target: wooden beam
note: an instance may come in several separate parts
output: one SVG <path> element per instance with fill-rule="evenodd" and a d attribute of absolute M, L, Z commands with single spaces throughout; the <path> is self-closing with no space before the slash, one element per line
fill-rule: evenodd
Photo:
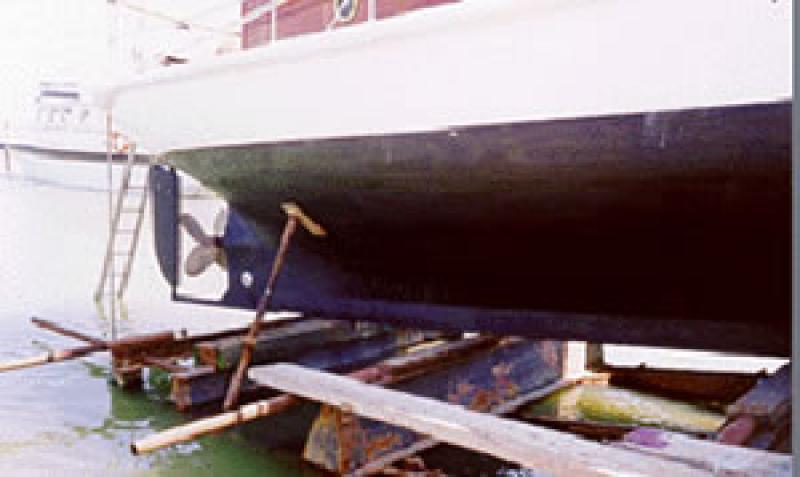
<path fill-rule="evenodd" d="M 774 423 L 778 422 L 789 412 L 791 404 L 791 364 L 786 364 L 771 376 L 761 380 L 747 393 L 729 407 L 728 414 L 732 416 L 749 415 L 767 419 Z"/>
<path fill-rule="evenodd" d="M 757 384 L 728 408 L 729 419 L 718 434 L 716 441 L 727 444 L 746 445 L 751 448 L 766 449 L 779 449 L 789 433 L 791 422 L 791 364 L 786 364 L 771 376 L 760 379 Z"/>
<path fill-rule="evenodd" d="M 373 365 L 380 360 L 398 353 L 429 338 L 427 333 L 390 333 L 373 338 L 361 339 L 355 342 L 337 343 L 320 348 L 316 347 L 298 347 L 289 360 L 309 367 L 331 371 L 350 370 Z M 214 366 L 206 365 L 171 374 L 172 379 L 171 398 L 179 410 L 186 410 L 190 407 L 205 404 L 223 399 L 226 395 L 231 370 L 220 371 Z M 243 384 L 241 397 L 248 400 L 265 398 L 269 389 L 258 385 L 247 379 Z M 283 352 L 283 356 L 276 355 L 271 362 L 285 362 L 287 357 Z"/>
<path fill-rule="evenodd" d="M 684 463 L 694 468 L 702 470 L 708 475 L 747 477 L 792 476 L 792 456 L 788 455 L 722 444 L 711 441 L 698 440 L 679 433 L 641 428 L 625 436 L 626 442 L 614 443 L 614 447 L 631 450 L 643 456 L 651 456 Z M 647 445 L 642 445 L 636 435 L 644 433 L 650 434 L 646 437 Z"/>
<path fill-rule="evenodd" d="M 392 452 L 381 457 L 369 463 L 349 474 L 349 477 L 364 477 L 376 474 L 389 467 L 399 461 L 410 458 L 415 455 L 433 448 L 443 443 L 433 438 L 426 438 L 416 442 L 407 448 Z M 494 407 L 490 412 L 492 415 L 505 415 L 515 412 L 521 407 L 531 402 L 545 397 L 564 388 L 574 385 L 576 382 L 565 380 L 559 380 L 559 381 L 530 392 Z"/>
<path fill-rule="evenodd" d="M 714 371 L 704 371 L 673 369 L 663 369 L 644 366 L 618 366 L 604 365 L 594 369 L 609 374 L 609 384 L 642 390 L 665 396 L 687 399 L 714 400 L 729 404 L 753 387 L 758 379 L 758 374 Z"/>
<path fill-rule="evenodd" d="M 328 320 L 308 320 L 274 327 L 271 322 L 264 322 L 260 327 L 259 335 L 254 339 L 251 362 L 257 364 L 291 359 L 300 350 L 318 348 L 335 343 L 343 343 L 387 333 L 386 328 L 370 324 L 365 328 L 359 328 L 348 322 Z M 244 334 L 196 344 L 194 348 L 196 357 L 201 364 L 213 366 L 220 371 L 233 369 L 239 361 L 245 338 Z"/>
<path fill-rule="evenodd" d="M 27 368 L 45 364 L 69 360 L 85 356 L 92 353 L 106 349 L 104 345 L 99 345 L 92 344 L 68 349 L 52 351 L 31 357 L 8 361 L 0 364 L 0 372 L 8 371 Z"/>
<path fill-rule="evenodd" d="M 194 335 L 185 337 L 178 339 L 182 343 L 192 344 L 239 336 L 243 336 L 248 332 L 248 327 L 239 327 L 219 331 Z M 296 322 L 310 319 L 303 316 L 282 316 L 284 317 L 272 318 L 262 323 L 262 330 L 267 329 L 271 329 L 289 325 Z"/>
<path fill-rule="evenodd" d="M 78 331 L 69 329 L 50 321 L 35 317 L 34 316 L 31 320 L 33 324 L 39 327 L 62 335 L 71 337 L 80 341 L 83 341 L 90 344 L 98 345 L 105 344 L 105 340 L 100 339 L 83 333 Z"/>
<path fill-rule="evenodd" d="M 175 444 L 192 440 L 202 436 L 218 432 L 224 429 L 262 417 L 282 412 L 299 403 L 300 400 L 292 396 L 284 394 L 271 399 L 242 406 L 236 410 L 200 419 L 150 435 L 131 444 L 130 449 L 134 455 L 141 455 Z"/>
<path fill-rule="evenodd" d="M 706 476 L 711 475 L 709 471 L 697 467 L 695 462 L 682 462 L 674 460 L 675 456 L 648 459 L 646 453 L 633 451 L 638 446 L 631 443 L 632 449 L 620 449 L 592 442 L 567 434 L 468 410 L 439 401 L 361 383 L 352 379 L 289 364 L 277 364 L 251 369 L 250 375 L 257 383 L 280 389 L 291 394 L 326 403 L 366 417 L 410 429 L 448 443 L 486 454 L 558 477 L 576 475 L 602 477 L 623 474 L 631 476 L 666 475 L 675 477 Z M 780 461 L 778 467 L 764 466 L 764 453 L 747 449 L 727 448 L 724 453 L 729 459 L 718 459 L 720 445 L 696 442 L 703 445 L 705 463 L 713 463 L 715 469 L 729 469 L 739 476 L 790 476 L 790 458 Z M 692 441 L 685 440 L 679 442 L 684 453 L 693 450 Z"/>
<path fill-rule="evenodd" d="M 481 350 L 487 349 L 497 345 L 502 340 L 491 336 L 478 336 L 452 342 L 448 342 L 425 349 L 419 350 L 404 356 L 387 359 L 379 364 L 385 373 L 397 377 L 402 376 L 406 379 L 418 374 L 427 372 L 430 367 L 438 367 L 464 359 Z"/>
<path fill-rule="evenodd" d="M 186 441 L 236 425 L 282 412 L 302 401 L 287 393 L 273 398 L 242 406 L 237 410 L 201 419 L 148 436 L 133 443 L 130 449 L 135 454 L 144 454 L 171 445 Z M 468 353 L 475 352 L 497 342 L 495 338 L 476 337 L 455 342 L 441 344 L 432 348 L 411 353 L 401 358 L 386 359 L 377 365 L 362 369 L 349 374 L 352 379 L 388 385 L 408 379 L 424 369 L 430 370 L 433 366 L 443 366 L 455 357 L 463 357 Z M 204 375 L 217 374 L 213 367 L 205 366 L 173 375 L 173 393 L 175 393 L 175 380 L 189 380 L 195 375 Z M 413 343 L 415 339 L 425 339 L 423 334 L 416 338 L 412 337 L 407 338 L 408 344 Z M 518 399 L 506 404 L 511 405 Z"/>
<path fill-rule="evenodd" d="M 143 358 L 143 364 L 161 369 L 162 370 L 172 373 L 179 373 L 184 372 L 192 368 L 191 367 L 177 364 L 172 360 L 168 358 L 147 357 Z"/>
<path fill-rule="evenodd" d="M 726 423 L 722 429 L 718 433 L 716 437 L 716 441 L 724 444 L 733 445 L 744 445 L 752 436 L 758 426 L 756 419 L 752 416 L 748 415 L 743 415 L 735 418 Z"/>
<path fill-rule="evenodd" d="M 198 342 L 229 337 L 243 333 L 246 329 L 242 328 L 186 337 L 178 337 L 171 331 L 135 335 L 112 341 L 103 340 L 62 326 L 47 320 L 32 318 L 33 323 L 42 328 L 89 343 L 88 345 L 44 353 L 36 356 L 0 363 L 0 372 L 20 369 L 78 358 L 95 352 L 111 351 L 115 364 L 115 368 L 119 367 L 121 372 L 131 374 L 135 368 L 140 368 L 147 360 L 155 358 L 170 358 L 185 354 L 191 351 L 193 345 Z M 276 326 L 299 320 L 298 316 L 267 322 Z"/>

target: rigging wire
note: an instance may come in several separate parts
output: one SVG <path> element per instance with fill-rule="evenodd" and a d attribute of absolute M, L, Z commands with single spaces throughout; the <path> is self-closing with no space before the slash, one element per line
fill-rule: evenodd
<path fill-rule="evenodd" d="M 279 7 L 292 0 L 269 0 L 251 10 L 235 20 L 225 23 L 221 26 L 212 26 L 194 21 L 193 19 L 200 18 L 235 2 L 241 6 L 243 0 L 225 0 L 207 7 L 199 11 L 182 18 L 126 0 L 105 0 L 109 5 L 121 7 L 140 15 L 156 19 L 172 25 L 179 30 L 196 31 L 236 38 L 242 38 L 241 28 L 267 14 L 275 12 Z M 210 37 L 201 37 L 191 38 L 187 43 L 171 49 L 172 53 L 181 53 L 191 49 L 202 43 L 210 41 Z M 155 28 L 137 32 L 133 36 L 140 37 L 160 31 Z M 237 31 L 231 30 L 238 27 Z"/>
<path fill-rule="evenodd" d="M 109 4 L 122 7 L 139 14 L 152 18 L 158 19 L 173 25 L 178 29 L 185 30 L 194 30 L 217 34 L 237 37 L 241 36 L 241 32 L 237 31 L 231 31 L 226 29 L 214 27 L 184 19 L 153 9 L 147 8 L 137 4 L 124 0 L 106 0 Z"/>

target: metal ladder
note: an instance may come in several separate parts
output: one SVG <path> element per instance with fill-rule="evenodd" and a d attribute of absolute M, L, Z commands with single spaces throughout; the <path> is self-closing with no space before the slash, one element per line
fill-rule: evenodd
<path fill-rule="evenodd" d="M 110 216 L 109 236 L 106 251 L 99 283 L 95 292 L 95 301 L 100 303 L 103 297 L 111 295 L 112 301 L 122 298 L 127 288 L 143 221 L 148 193 L 149 174 L 145 172 L 145 177 L 143 183 L 139 185 L 131 185 L 132 171 L 136 155 L 135 143 L 130 145 L 117 197 Z M 130 191 L 140 191 L 138 203 L 131 204 L 130 198 L 136 198 Z M 124 257 L 121 262 L 123 267 L 120 271 L 115 268 L 119 257 Z M 127 236 L 128 240 L 120 240 L 120 236 Z M 109 195 L 113 194 L 113 188 L 109 187 Z M 123 220 L 124 216 L 132 219 Z M 111 168 L 108 175 L 111 179 Z M 119 277 L 119 285 L 115 284 Z"/>

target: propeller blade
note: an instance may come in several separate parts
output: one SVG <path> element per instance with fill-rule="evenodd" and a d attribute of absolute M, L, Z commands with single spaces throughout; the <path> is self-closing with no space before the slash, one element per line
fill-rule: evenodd
<path fill-rule="evenodd" d="M 220 251 L 217 248 L 208 246 L 198 245 L 188 254 L 185 264 L 185 271 L 188 276 L 197 276 L 204 272 L 210 265 L 216 261 Z"/>
<path fill-rule="evenodd" d="M 184 213 L 179 216 L 179 222 L 185 229 L 189 235 L 193 237 L 198 244 L 206 246 L 212 246 L 215 241 L 204 232 L 202 227 L 194 217 L 188 214 Z"/>
<path fill-rule="evenodd" d="M 223 207 L 217 214 L 214 221 L 213 231 L 216 236 L 221 237 L 224 235 L 226 226 L 228 221 L 228 212 L 227 208 Z"/>

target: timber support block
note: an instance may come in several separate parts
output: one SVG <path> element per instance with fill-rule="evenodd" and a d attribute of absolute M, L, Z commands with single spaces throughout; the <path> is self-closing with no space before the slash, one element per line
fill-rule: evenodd
<path fill-rule="evenodd" d="M 333 326 L 326 324 L 321 325 L 308 322 L 293 324 L 287 328 L 268 330 L 259 336 L 254 354 L 262 362 L 292 361 L 309 367 L 339 372 L 344 372 L 368 366 L 383 359 L 400 354 L 410 347 L 438 338 L 441 333 L 431 332 L 388 331 L 367 326 L 354 327 L 349 323 Z M 193 368 L 172 373 L 170 398 L 179 410 L 183 411 L 222 400 L 225 396 L 232 371 L 229 366 L 219 367 L 221 363 L 236 363 L 228 358 L 238 355 L 242 341 L 237 338 L 227 338 L 218 342 L 198 343 L 196 354 L 202 364 Z M 245 378 L 241 391 L 243 400 L 248 401 L 271 396 L 275 392 Z"/>
<path fill-rule="evenodd" d="M 143 385 L 143 370 L 142 366 L 129 364 L 124 360 L 113 360 L 112 369 L 112 376 L 114 384 L 123 389 L 133 390 L 136 389 L 141 389 Z"/>

